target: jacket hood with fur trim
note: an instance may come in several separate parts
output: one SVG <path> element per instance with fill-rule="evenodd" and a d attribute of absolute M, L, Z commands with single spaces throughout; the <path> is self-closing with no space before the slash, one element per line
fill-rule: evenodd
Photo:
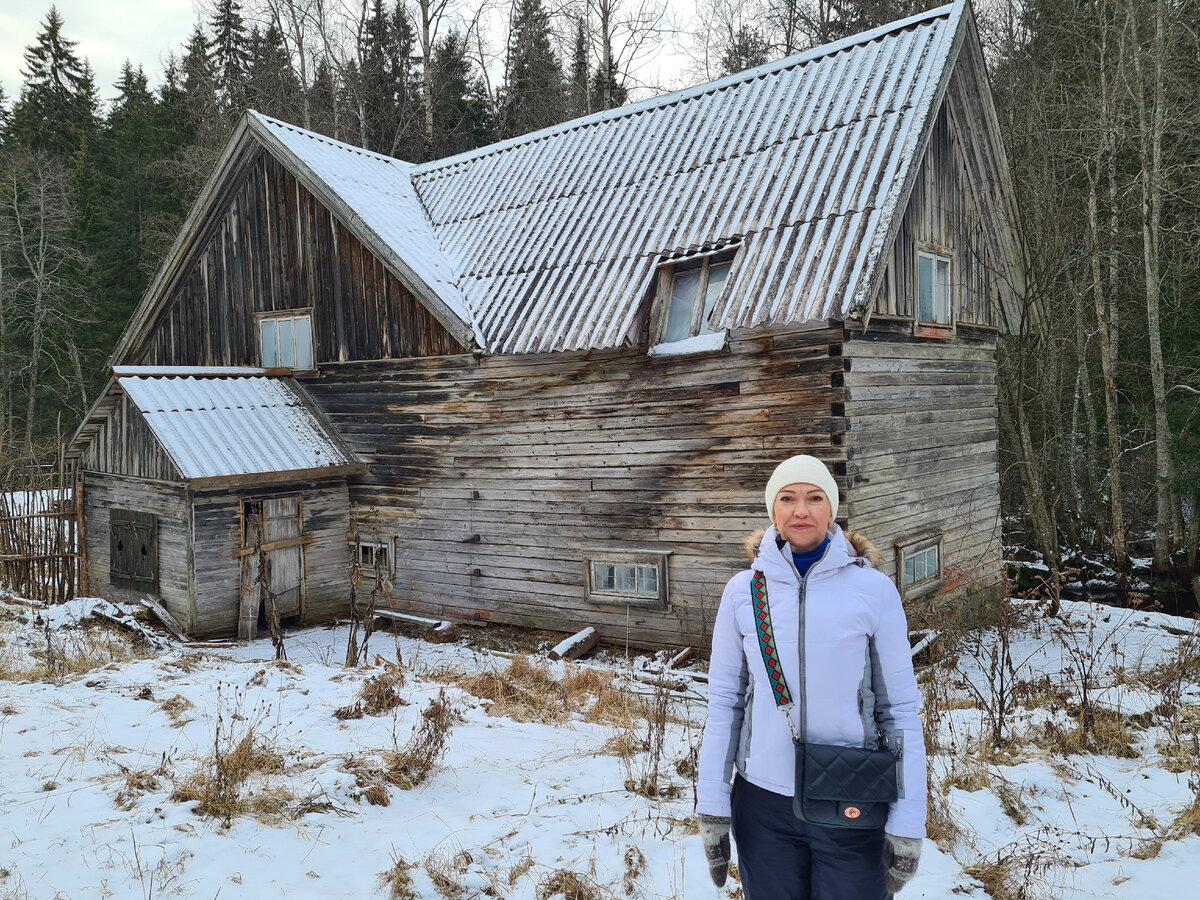
<path fill-rule="evenodd" d="M 842 530 L 841 533 L 860 558 L 865 558 L 872 568 L 878 569 L 882 558 L 878 549 L 866 536 L 858 532 Z M 749 534 L 744 540 L 744 547 L 747 558 L 753 563 L 758 555 L 763 538 L 769 527 L 763 527 Z"/>

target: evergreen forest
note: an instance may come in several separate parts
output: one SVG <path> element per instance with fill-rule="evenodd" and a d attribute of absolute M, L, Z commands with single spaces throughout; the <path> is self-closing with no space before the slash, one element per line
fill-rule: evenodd
<path fill-rule="evenodd" d="M 194 29 L 180 47 L 165 47 L 162 83 L 151 84 L 138 60 L 127 61 L 115 85 L 100 85 L 65 19 L 51 6 L 26 48 L 18 96 L 0 96 L 0 462 L 10 467 L 52 458 L 104 386 L 106 359 L 243 111 L 250 108 L 353 144 L 413 162 L 438 158 L 789 55 L 937 5 L 919 0 L 704 0 L 685 11 L 659 0 L 508 0 L 358 0 L 335 6 L 319 0 L 202 0 Z M 1164 585 L 1193 590 L 1200 542 L 1200 167 L 1200 1 L 1191 0 L 981 0 L 976 9 L 1029 254 L 1020 331 L 1003 341 L 1000 377 L 1001 470 L 1008 527 L 1044 562 L 1049 587 L 1090 567 L 1111 571 L 1119 583 L 1136 567 L 1147 567 Z M 668 44 L 684 59 L 670 84 L 652 83 L 644 62 Z"/>

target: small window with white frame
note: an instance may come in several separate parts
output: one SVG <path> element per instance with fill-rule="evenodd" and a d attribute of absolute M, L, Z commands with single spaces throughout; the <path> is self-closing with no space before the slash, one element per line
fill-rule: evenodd
<path fill-rule="evenodd" d="M 261 365 L 268 368 L 287 368 L 300 371 L 310 371 L 314 369 L 314 355 L 311 310 L 294 310 L 278 313 L 262 313 L 257 315 L 259 332 Z"/>
<path fill-rule="evenodd" d="M 364 577 L 373 578 L 376 572 L 387 578 L 394 577 L 396 572 L 395 561 L 395 553 L 396 539 L 393 537 L 380 540 L 360 541 L 357 545 L 357 555 L 356 560 L 360 571 Z"/>
<path fill-rule="evenodd" d="M 943 535 L 939 532 L 926 532 L 897 543 L 897 585 L 903 598 L 917 597 L 937 590 L 945 584 L 944 566 Z"/>
<path fill-rule="evenodd" d="M 585 558 L 587 600 L 594 603 L 627 605 L 666 609 L 668 604 L 667 565 L 668 552 L 641 551 L 596 552 Z"/>
<path fill-rule="evenodd" d="M 660 268 L 658 286 L 659 308 L 655 332 L 652 336 L 651 355 L 666 355 L 672 352 L 720 349 L 724 342 L 724 332 L 714 332 L 709 326 L 709 319 L 728 279 L 736 253 L 735 249 L 685 260 Z"/>
<path fill-rule="evenodd" d="M 932 249 L 917 250 L 917 322 L 922 325 L 947 326 L 952 325 L 951 258 L 948 254 Z"/>

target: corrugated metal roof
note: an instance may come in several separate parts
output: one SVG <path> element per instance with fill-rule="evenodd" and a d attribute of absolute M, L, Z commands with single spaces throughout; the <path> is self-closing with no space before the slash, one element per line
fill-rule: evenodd
<path fill-rule="evenodd" d="M 964 14 L 961 1 L 764 67 L 435 162 L 411 167 L 262 118 L 315 173 L 339 192 L 404 257 L 412 256 L 448 294 L 463 297 L 462 313 L 487 351 L 510 353 L 612 347 L 631 339 L 658 265 L 672 257 L 736 241 L 743 247 L 710 323 L 715 329 L 843 317 L 867 303 L 925 134 Z"/>
<path fill-rule="evenodd" d="M 298 384 L 291 378 L 248 377 L 120 377 L 117 382 L 138 409 L 185 479 L 297 471 L 349 465 L 357 461 L 333 430 L 315 413 Z"/>

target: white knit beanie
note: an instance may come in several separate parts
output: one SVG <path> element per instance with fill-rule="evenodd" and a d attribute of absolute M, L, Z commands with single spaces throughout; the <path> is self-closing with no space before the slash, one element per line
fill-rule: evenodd
<path fill-rule="evenodd" d="M 831 508 L 831 520 L 836 519 L 839 503 L 839 493 L 836 483 L 824 463 L 810 455 L 797 455 L 786 460 L 778 465 L 768 481 L 765 492 L 765 500 L 769 519 L 773 522 L 773 506 L 777 494 L 786 486 L 795 483 L 812 484 L 822 489 L 828 497 Z"/>

